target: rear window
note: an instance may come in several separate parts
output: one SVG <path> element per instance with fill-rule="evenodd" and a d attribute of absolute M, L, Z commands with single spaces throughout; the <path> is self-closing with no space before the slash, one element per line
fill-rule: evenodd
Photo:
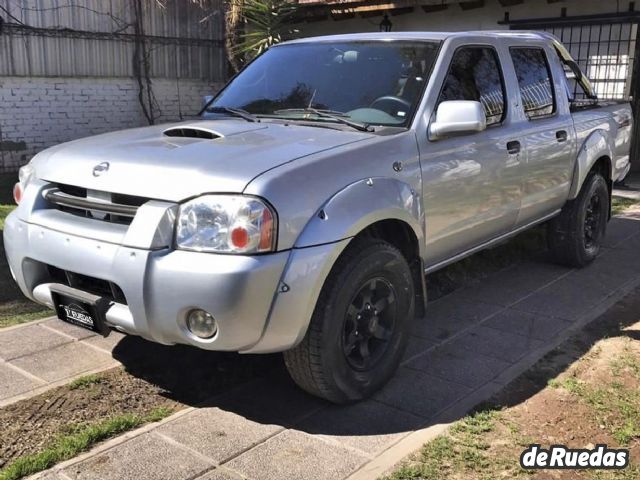
<path fill-rule="evenodd" d="M 556 112 L 556 108 L 555 96 L 552 86 L 550 68 L 544 50 L 540 48 L 530 48 L 514 47 L 510 49 L 513 62 L 526 115 L 531 120 L 548 116 Z"/>

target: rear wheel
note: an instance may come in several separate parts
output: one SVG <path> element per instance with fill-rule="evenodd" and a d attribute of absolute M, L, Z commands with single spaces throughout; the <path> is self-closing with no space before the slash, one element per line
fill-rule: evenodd
<path fill-rule="evenodd" d="M 574 267 L 584 267 L 594 260 L 599 252 L 604 238 L 609 217 L 610 203 L 610 196 L 606 180 L 599 173 L 593 172 L 587 178 L 577 198 L 568 202 L 563 209 L 559 216 L 552 220 L 549 225 L 548 236 L 550 249 L 555 261 L 562 264 Z"/>
<path fill-rule="evenodd" d="M 284 353 L 285 363 L 293 379 L 301 388 L 310 393 L 336 403 L 348 403 L 366 398 L 386 383 L 396 370 L 406 345 L 408 325 L 413 315 L 414 288 L 410 268 L 405 258 L 397 248 L 383 241 L 369 238 L 355 241 L 339 259 L 325 283 L 315 308 L 308 331 L 303 340 L 297 347 Z"/>

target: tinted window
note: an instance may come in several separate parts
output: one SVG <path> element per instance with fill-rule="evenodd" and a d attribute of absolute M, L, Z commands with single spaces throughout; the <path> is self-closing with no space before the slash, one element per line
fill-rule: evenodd
<path fill-rule="evenodd" d="M 551 84 L 551 77 L 549 67 L 544 50 L 536 48 L 512 48 L 511 53 L 518 82 L 525 112 L 530 120 L 540 117 L 549 115 L 555 112 L 555 102 L 554 93 Z"/>
<path fill-rule="evenodd" d="M 471 100 L 481 102 L 485 110 L 488 126 L 502 121 L 505 112 L 504 87 L 497 55 L 494 49 L 487 47 L 466 47 L 457 50 L 454 56 L 438 102 L 454 100 Z"/>
<path fill-rule="evenodd" d="M 329 120 L 306 113 L 292 111 L 311 107 L 320 110 L 327 110 L 357 121 L 377 125 L 406 126 L 414 114 L 430 75 L 432 66 L 436 59 L 439 46 L 437 42 L 397 41 L 389 42 L 371 41 L 367 42 L 314 42 L 284 45 L 272 48 L 259 57 L 237 76 L 216 99 L 212 106 L 242 108 L 253 114 L 272 117 L 324 122 Z"/>

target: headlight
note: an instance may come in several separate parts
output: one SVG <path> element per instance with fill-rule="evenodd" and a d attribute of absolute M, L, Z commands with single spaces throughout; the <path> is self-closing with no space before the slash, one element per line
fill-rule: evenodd
<path fill-rule="evenodd" d="M 275 247 L 276 231 L 276 217 L 270 207 L 257 198 L 237 195 L 205 195 L 186 202 L 180 207 L 176 232 L 176 246 L 181 249 L 205 252 L 232 253 L 257 253 L 273 251 Z"/>
<path fill-rule="evenodd" d="M 18 173 L 19 179 L 19 183 L 25 188 L 35 173 L 35 169 L 30 163 L 25 165 L 20 168 Z"/>

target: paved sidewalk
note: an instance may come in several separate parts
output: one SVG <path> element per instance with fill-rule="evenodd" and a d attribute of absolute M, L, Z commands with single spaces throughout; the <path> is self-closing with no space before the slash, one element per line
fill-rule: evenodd
<path fill-rule="evenodd" d="M 640 172 L 632 172 L 624 179 L 623 185 L 614 185 L 613 195 L 633 200 L 640 200 Z"/>
<path fill-rule="evenodd" d="M 66 383 L 80 376 L 101 371 L 121 364 L 112 357 L 112 350 L 123 336 L 117 332 L 106 339 L 91 332 L 64 323 L 55 318 L 51 318 L 0 330 L 0 407 L 41 393 L 47 390 Z"/>
<path fill-rule="evenodd" d="M 605 251 L 595 263 L 584 270 L 571 270 L 538 260 L 519 264 L 429 304 L 427 319 L 414 324 L 409 349 L 400 369 L 389 385 L 370 400 L 351 406 L 334 406 L 301 393 L 280 370 L 213 398 L 204 405 L 190 407 L 164 421 L 124 435 L 40 475 L 47 479 L 203 479 L 308 479 L 375 478 L 443 429 L 443 425 L 464 415 L 473 406 L 495 393 L 570 335 L 603 313 L 640 283 L 640 209 L 624 218 L 615 218 L 610 225 Z M 46 350 L 47 366 L 28 356 L 6 362 L 44 380 L 50 375 L 48 367 L 61 368 L 61 359 L 51 363 L 51 353 L 62 348 L 94 348 L 85 344 L 98 342 L 95 338 L 70 343 L 71 339 L 58 334 L 37 341 L 51 342 L 50 337 L 64 343 Z M 0 339 L 0 352 L 13 347 Z M 39 324 L 33 332 L 53 326 Z M 91 350 L 97 359 L 105 355 Z M 19 377 L 31 381 L 29 374 Z M 15 342 L 26 344 L 25 337 Z"/>

